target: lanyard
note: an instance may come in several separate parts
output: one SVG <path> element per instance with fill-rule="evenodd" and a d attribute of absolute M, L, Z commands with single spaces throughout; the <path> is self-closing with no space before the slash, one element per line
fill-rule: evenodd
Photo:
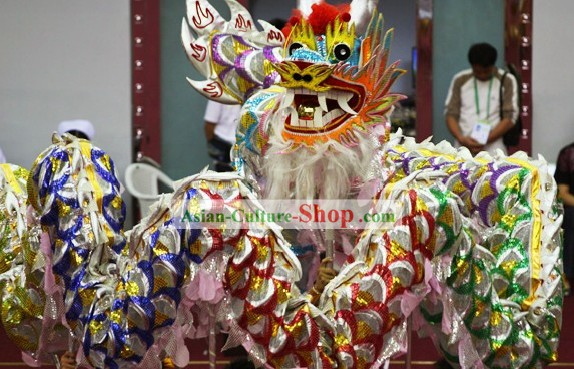
<path fill-rule="evenodd" d="M 479 97 L 476 78 L 474 78 L 474 83 L 475 101 L 476 113 L 478 118 L 480 119 L 480 110 Z M 490 110 L 490 105 L 491 89 L 493 81 L 494 78 L 491 77 L 488 88 L 487 103 L 486 111 L 485 120 L 488 121 L 488 117 Z"/>

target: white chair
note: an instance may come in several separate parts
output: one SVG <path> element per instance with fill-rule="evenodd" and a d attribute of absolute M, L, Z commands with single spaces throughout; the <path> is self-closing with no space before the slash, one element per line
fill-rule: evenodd
<path fill-rule="evenodd" d="M 173 181 L 169 176 L 153 165 L 139 162 L 129 164 L 126 169 L 125 174 L 126 188 L 128 192 L 138 200 L 141 216 L 143 218 L 149 215 L 151 205 L 158 200 L 160 196 L 159 186 L 160 182 L 173 191 Z"/>

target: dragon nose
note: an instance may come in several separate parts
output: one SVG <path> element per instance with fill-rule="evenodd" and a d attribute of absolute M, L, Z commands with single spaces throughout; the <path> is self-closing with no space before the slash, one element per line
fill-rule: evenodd
<path fill-rule="evenodd" d="M 293 76 L 292 76 L 295 81 L 303 81 L 308 83 L 312 81 L 313 80 L 313 76 L 309 74 L 306 74 L 302 75 L 299 73 L 294 73 Z"/>
<path fill-rule="evenodd" d="M 324 83 L 333 71 L 333 67 L 329 65 L 314 64 L 300 61 L 283 61 L 285 62 L 273 65 L 281 77 L 280 85 L 287 88 L 305 88 L 316 91 L 325 91 L 329 89 Z"/>

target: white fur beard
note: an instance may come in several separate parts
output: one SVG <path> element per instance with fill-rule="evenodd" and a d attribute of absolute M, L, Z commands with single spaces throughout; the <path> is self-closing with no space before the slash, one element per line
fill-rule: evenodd
<path fill-rule="evenodd" d="M 285 141 L 280 134 L 274 134 L 270 138 L 268 151 L 265 156 L 264 174 L 266 178 L 265 188 L 266 198 L 273 199 L 303 199 L 308 200 L 320 198 L 325 199 L 343 199 L 348 197 L 353 183 L 357 179 L 362 182 L 369 174 L 370 164 L 376 156 L 377 145 L 370 135 L 356 132 L 359 142 L 355 147 L 347 147 L 335 141 L 330 141 L 326 143 L 319 143 L 312 148 L 300 147 L 296 151 L 291 151 L 292 142 Z"/>

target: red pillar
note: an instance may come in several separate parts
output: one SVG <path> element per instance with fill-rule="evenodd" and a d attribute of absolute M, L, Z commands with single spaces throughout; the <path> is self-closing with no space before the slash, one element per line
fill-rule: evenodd
<path fill-rule="evenodd" d="M 161 0 L 131 0 L 131 10 L 132 90 L 132 116 L 133 160 L 137 160 L 142 156 L 147 156 L 161 163 L 161 125 L 160 94 L 161 89 L 160 76 L 160 27 L 159 23 L 160 15 L 159 6 Z"/>
<path fill-rule="evenodd" d="M 522 150 L 532 155 L 532 119 L 533 115 L 532 108 L 532 40 L 533 14 L 532 0 L 506 0 L 505 7 L 505 62 L 508 64 L 513 64 L 519 72 L 521 81 L 518 90 L 521 95 L 521 106 L 519 106 L 523 126 L 521 138 L 518 146 L 511 148 L 510 152 Z"/>
<path fill-rule="evenodd" d="M 417 55 L 416 78 L 416 137 L 417 143 L 432 135 L 433 131 L 433 98 L 432 59 L 433 45 L 432 41 L 433 23 L 433 0 L 417 1 L 416 18 L 416 39 Z"/>

